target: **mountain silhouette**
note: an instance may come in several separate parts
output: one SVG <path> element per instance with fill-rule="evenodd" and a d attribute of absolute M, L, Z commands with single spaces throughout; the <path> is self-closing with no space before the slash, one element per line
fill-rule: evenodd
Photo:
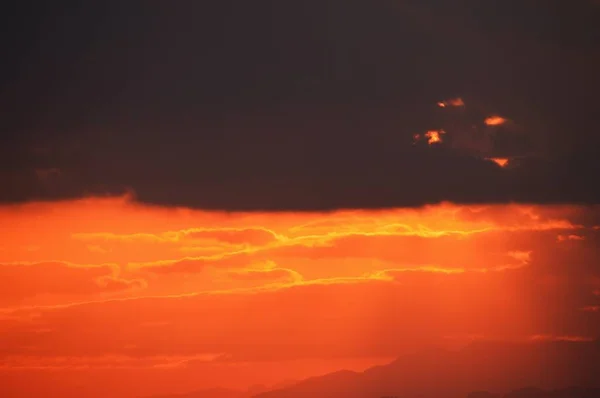
<path fill-rule="evenodd" d="M 225 388 L 217 388 L 203 389 L 195 391 L 183 393 L 169 394 L 147 396 L 146 398 L 248 398 L 269 390 L 265 385 L 253 385 L 245 391 Z M 296 383 L 297 382 L 288 380 L 274 385 L 269 389 L 276 389 L 288 387 Z"/>
<path fill-rule="evenodd" d="M 261 392 L 259 391 L 240 391 L 231 389 L 223 388 L 213 388 L 209 389 L 205 389 L 186 393 L 175 394 L 155 395 L 146 398 L 248 398 Z"/>
<path fill-rule="evenodd" d="M 569 387 L 567 388 L 557 389 L 548 391 L 532 387 L 528 387 L 512 391 L 504 395 L 503 398 L 593 398 L 600 397 L 600 388 Z"/>
<path fill-rule="evenodd" d="M 475 342 L 459 350 L 451 350 L 433 347 L 403 355 L 389 364 L 370 368 L 363 372 L 341 371 L 307 379 L 288 387 L 258 394 L 253 398 L 301 398 L 305 397 L 340 398 L 406 397 L 416 396 L 429 397 L 455 397 L 490 398 L 499 396 L 485 391 L 499 391 L 509 398 L 523 398 L 538 397 L 567 398 L 571 392 L 577 398 L 588 392 L 585 388 L 600 387 L 600 345 L 595 342 L 587 343 L 558 341 L 554 342 L 517 343 L 499 342 Z M 524 385 L 556 390 L 523 389 Z M 578 389 L 566 389 L 574 385 L 583 386 Z"/>
<path fill-rule="evenodd" d="M 499 394 L 486 391 L 476 391 L 469 393 L 466 398 L 502 398 L 502 395 Z"/>
<path fill-rule="evenodd" d="M 527 387 L 525 388 L 517 389 L 503 395 L 486 391 L 480 391 L 472 392 L 467 395 L 467 398 L 593 398 L 600 397 L 600 388 L 571 387 L 552 390 L 545 390 L 533 387 Z"/>

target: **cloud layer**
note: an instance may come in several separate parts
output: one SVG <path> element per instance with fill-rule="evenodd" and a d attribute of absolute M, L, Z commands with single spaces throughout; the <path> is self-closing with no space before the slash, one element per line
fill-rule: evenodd
<path fill-rule="evenodd" d="M 414 206 L 446 200 L 463 203 L 507 203 L 512 201 L 544 203 L 599 202 L 598 194 L 591 188 L 600 168 L 594 148 L 598 145 L 597 99 L 599 59 L 596 47 L 598 8 L 586 2 L 549 1 L 542 7 L 532 1 L 508 1 L 494 7 L 467 0 L 451 7 L 435 1 L 385 3 L 327 0 L 325 5 L 301 2 L 283 7 L 273 2 L 240 6 L 189 4 L 173 10 L 157 2 L 145 2 L 143 12 L 108 0 L 103 7 L 88 5 L 69 17 L 48 15 L 46 25 L 23 27 L 29 34 L 15 33 L 15 54 L 6 56 L 21 73 L 5 74 L 10 81 L 2 95 L 6 116 L 1 127 L 10 137 L 0 154 L 7 162 L 0 169 L 0 201 L 13 203 L 41 199 L 70 199 L 92 194 L 120 194 L 130 189 L 145 203 L 229 210 L 309 210 Z M 433 150 L 412 146 L 413 135 L 443 129 L 447 144 Z M 499 167 L 496 158 L 509 159 L 509 167 Z M 136 34 L 131 34 L 131 18 L 137 19 Z M 100 31 L 105 41 L 95 40 Z"/>
<path fill-rule="evenodd" d="M 240 387 L 350 367 L 358 370 L 427 344 L 460 345 L 473 340 L 530 342 L 549 341 L 587 342 L 599 336 L 600 276 L 597 269 L 598 215 L 595 207 L 502 205 L 469 207 L 450 204 L 411 209 L 317 213 L 224 213 L 145 206 L 123 197 L 1 207 L 0 274 L 10 282 L 0 296 L 0 377 L 11 381 L 16 391 L 26 391 L 24 380 L 46 383 L 52 373 L 56 392 L 74 387 L 68 375 L 86 378 L 89 389 L 112 380 L 131 395 L 132 384 L 121 379 L 146 380 L 135 394 L 186 379 L 187 390 L 231 384 L 231 372 L 238 374 Z"/>

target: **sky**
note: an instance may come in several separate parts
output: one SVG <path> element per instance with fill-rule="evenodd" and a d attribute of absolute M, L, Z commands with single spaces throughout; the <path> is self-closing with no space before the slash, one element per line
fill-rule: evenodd
<path fill-rule="evenodd" d="M 1 38 L 4 61 L 0 66 L 0 280 L 0 393 L 19 398 L 50 392 L 56 396 L 130 397 L 221 386 L 244 389 L 256 384 L 270 385 L 343 369 L 359 370 L 393 360 L 401 353 L 433 344 L 456 347 L 475 340 L 535 342 L 544 341 L 594 342 L 600 334 L 600 207 L 594 176 L 600 171 L 599 134 L 600 7 L 594 1 L 355 1 L 177 1 L 83 2 L 58 0 L 44 5 L 15 2 L 0 14 L 11 33 Z"/>

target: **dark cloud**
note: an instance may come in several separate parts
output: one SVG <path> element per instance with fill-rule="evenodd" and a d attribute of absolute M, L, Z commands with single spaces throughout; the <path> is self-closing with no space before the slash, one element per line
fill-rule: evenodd
<path fill-rule="evenodd" d="M 600 67 L 600 55 L 595 45 L 599 36 L 598 9 L 587 2 L 502 1 L 491 4 L 464 0 L 450 3 L 434 1 L 374 2 L 328 0 L 280 3 L 275 1 L 201 3 L 183 0 L 175 8 L 158 1 L 131 3 L 104 2 L 96 6 L 53 3 L 34 17 L 16 7 L 6 15 L 15 21 L 30 21 L 22 26 L 12 22 L 14 41 L 7 42 L 9 64 L 2 66 L 2 131 L 0 182 L 3 203 L 133 191 L 144 202 L 234 210 L 409 206 L 446 200 L 458 202 L 599 202 L 592 183 L 600 167 L 596 154 L 600 79 L 595 71 Z M 459 96 L 465 99 L 467 116 L 452 125 L 455 137 L 465 135 L 465 122 L 498 114 L 512 121 L 510 126 L 499 126 L 493 148 L 472 145 L 477 151 L 460 151 L 451 145 L 434 148 L 413 147 L 412 136 L 450 123 L 435 103 Z M 533 154 L 537 156 L 519 160 L 518 167 L 503 169 L 481 157 Z M 59 178 L 41 181 L 36 170 L 60 170 Z"/>

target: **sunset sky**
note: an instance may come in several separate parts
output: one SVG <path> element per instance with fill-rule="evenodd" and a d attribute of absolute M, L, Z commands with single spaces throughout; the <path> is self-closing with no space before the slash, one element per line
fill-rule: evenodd
<path fill-rule="evenodd" d="M 461 347 L 473 341 L 592 343 L 600 336 L 600 197 L 594 184 L 598 173 L 600 61 L 600 7 L 592 1 L 452 1 L 309 1 L 205 2 L 183 1 L 78 2 L 61 0 L 38 6 L 36 14 L 19 2 L 5 13 L 12 36 L 3 39 L 5 61 L 0 67 L 0 386 L 0 397 L 125 398 L 191 391 L 219 386 L 244 390 L 258 384 L 269 386 L 344 369 L 359 370 L 392 361 L 402 354 L 430 346 Z"/>

